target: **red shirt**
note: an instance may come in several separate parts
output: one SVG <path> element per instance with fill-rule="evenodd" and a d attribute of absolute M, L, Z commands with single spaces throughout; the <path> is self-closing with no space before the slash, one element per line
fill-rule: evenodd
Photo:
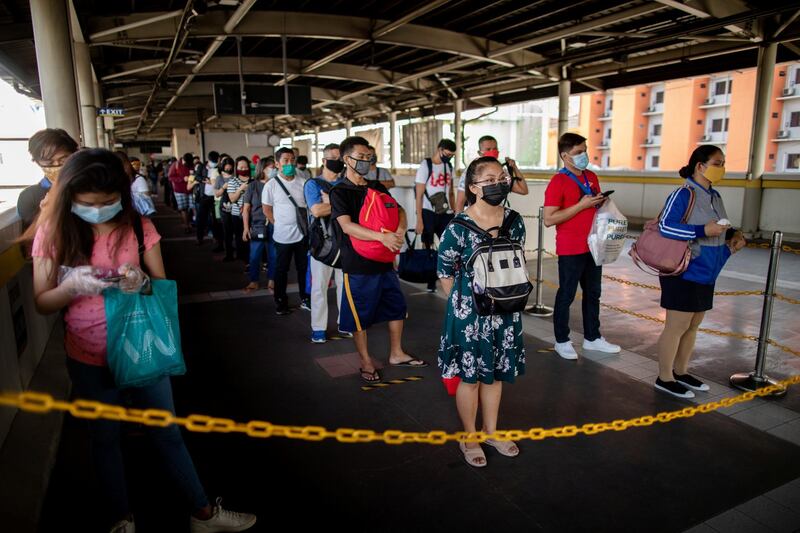
<path fill-rule="evenodd" d="M 190 169 L 179 161 L 171 166 L 168 173 L 168 177 L 172 185 L 173 191 L 180 194 L 187 194 L 188 192 L 186 179 L 190 174 Z"/>
<path fill-rule="evenodd" d="M 556 226 L 556 255 L 577 255 L 589 252 L 587 241 L 592 225 L 596 211 L 596 207 L 590 207 L 580 212 L 572 218 Z M 552 177 L 545 193 L 544 205 L 563 209 L 573 206 L 579 202 L 584 193 L 575 181 L 567 174 L 560 172 Z M 587 169 L 583 174 L 589 181 L 592 191 L 596 194 L 601 192 L 597 175 Z M 582 181 L 582 177 L 578 175 L 578 179 Z"/>

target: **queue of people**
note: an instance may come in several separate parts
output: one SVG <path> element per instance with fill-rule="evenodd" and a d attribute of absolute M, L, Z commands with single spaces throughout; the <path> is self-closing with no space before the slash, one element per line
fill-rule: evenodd
<path fill-rule="evenodd" d="M 102 150 L 83 150 L 62 130 L 43 130 L 32 137 L 28 148 L 45 177 L 20 195 L 19 214 L 28 228 L 24 238 L 33 242 L 34 282 L 37 306 L 44 314 L 66 309 L 66 344 L 71 379 L 83 397 L 116 403 L 124 392 L 109 384 L 104 348 L 106 331 L 101 292 L 113 282 L 94 276 L 92 266 L 124 270 L 119 287 L 138 291 L 141 280 L 166 278 L 157 231 L 133 198 L 156 193 L 148 187 L 165 174 L 186 234 L 194 232 L 201 247 L 211 235 L 226 260 L 246 263 L 247 291 L 259 290 L 262 269 L 266 271 L 279 317 L 292 313 L 287 277 L 294 262 L 299 308 L 310 311 L 311 343 L 327 342 L 330 282 L 336 285 L 336 336 L 352 338 L 361 361 L 360 379 L 372 385 L 384 379 L 370 354 L 367 338 L 369 327 L 386 321 L 389 331 L 388 365 L 413 369 L 428 366 L 424 359 L 405 352 L 402 339 L 408 309 L 394 264 L 408 228 L 408 214 L 390 194 L 395 178 L 376 165 L 375 149 L 362 137 L 354 136 L 324 147 L 320 175 L 311 177 L 307 158 L 285 147 L 252 165 L 249 158 L 209 152 L 206 163 L 188 153 L 160 172 L 151 161 L 143 170 L 140 160 Z M 529 193 L 515 160 L 500 157 L 496 139 L 486 135 L 478 140 L 478 157 L 471 161 L 456 188 L 451 160 L 457 147 L 450 139 L 441 140 L 433 154 L 420 163 L 415 180 L 416 230 L 428 248 L 439 238 L 437 275 L 447 302 L 436 360 L 443 379 L 458 380 L 454 403 L 465 432 L 496 432 L 504 383 L 513 383 L 526 372 L 521 308 L 484 303 L 490 288 L 475 258 L 484 250 L 504 246 L 516 268 L 526 236 L 522 219 L 508 204 L 509 193 Z M 661 302 L 668 317 L 658 343 L 659 371 L 655 389 L 685 399 L 709 387 L 688 372 L 698 326 L 713 305 L 714 284 L 727 259 L 746 244 L 742 233 L 730 227 L 720 195 L 713 187 L 724 177 L 725 156 L 717 146 L 704 145 L 697 148 L 679 174 L 687 182 L 666 198 L 658 229 L 665 238 L 691 242 L 692 257 L 687 269 L 678 276 L 660 276 Z M 579 359 L 570 339 L 569 316 L 578 285 L 582 288 L 583 349 L 617 354 L 622 349 L 601 336 L 599 313 L 602 273 L 586 244 L 596 209 L 607 201 L 596 174 L 589 169 L 586 138 L 568 132 L 560 137 L 557 145 L 564 165 L 551 179 L 545 194 L 544 225 L 556 227 L 559 283 L 553 320 L 556 354 L 567 360 Z M 153 430 L 157 450 L 170 459 L 175 475 L 192 504 L 192 531 L 204 531 L 207 523 L 217 524 L 215 531 L 239 531 L 255 521 L 255 516 L 233 513 L 208 502 L 177 428 Z M 119 520 L 118 532 L 133 523 L 127 504 L 116 423 L 94 421 L 91 428 L 96 465 Z M 169 381 L 166 377 L 156 384 L 129 391 L 140 404 L 173 410 Z M 460 443 L 464 460 L 475 468 L 488 464 L 480 443 Z M 502 456 L 513 457 L 521 452 L 514 442 L 487 440 Z M 142 264 L 136 254 L 135 227 L 143 229 Z M 364 216 L 365 210 L 380 220 L 377 225 Z M 70 267 L 68 276 L 58 275 L 61 266 Z"/>

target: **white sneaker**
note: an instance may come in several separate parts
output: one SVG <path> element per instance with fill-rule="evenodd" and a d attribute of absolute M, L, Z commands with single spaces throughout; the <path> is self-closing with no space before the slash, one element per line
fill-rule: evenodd
<path fill-rule="evenodd" d="M 111 527 L 110 533 L 135 533 L 135 523 L 131 520 L 124 519 L 118 522 Z"/>
<path fill-rule="evenodd" d="M 201 520 L 191 516 L 190 528 L 191 533 L 233 532 L 239 532 L 251 528 L 256 522 L 256 516 L 252 514 L 233 512 L 222 508 L 221 503 L 221 498 L 217 498 L 216 504 L 213 508 L 213 514 L 211 518 L 207 520 Z"/>
<path fill-rule="evenodd" d="M 578 355 L 573 346 L 571 341 L 561 343 L 555 343 L 554 346 L 555 351 L 564 359 L 569 360 L 578 360 Z"/>
<path fill-rule="evenodd" d="M 617 345 L 607 342 L 603 336 L 593 341 L 588 341 L 584 339 L 583 344 L 583 349 L 586 350 L 602 352 L 607 353 L 618 353 L 621 351 L 621 347 Z"/>

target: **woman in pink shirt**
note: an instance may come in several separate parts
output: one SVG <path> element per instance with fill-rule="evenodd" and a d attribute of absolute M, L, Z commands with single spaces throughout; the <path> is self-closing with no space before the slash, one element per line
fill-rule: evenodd
<path fill-rule="evenodd" d="M 55 313 L 65 308 L 65 342 L 68 369 L 77 397 L 122 406 L 124 396 L 137 408 L 164 409 L 174 413 L 171 385 L 167 376 L 152 385 L 119 390 L 106 364 L 107 325 L 102 291 L 113 284 L 103 279 L 118 275 L 124 276 L 117 286 L 124 291 L 135 292 L 147 283 L 148 275 L 158 279 L 166 278 L 159 243 L 160 237 L 152 223 L 139 215 L 133 208 L 129 180 L 120 161 L 112 152 L 100 149 L 78 151 L 68 159 L 37 223 L 26 232 L 25 238 L 33 238 L 34 288 L 36 306 L 40 313 Z M 182 490 L 191 506 L 191 531 L 242 531 L 255 523 L 255 516 L 235 513 L 222 509 L 218 499 L 215 506 L 210 505 L 177 425 L 165 427 L 148 427 L 149 435 L 169 474 Z M 94 463 L 103 493 L 109 500 L 109 508 L 117 522 L 112 528 L 112 532 L 133 532 L 135 527 L 129 506 L 120 439 L 120 423 L 115 421 L 93 420 L 88 422 Z M 142 226 L 144 237 L 144 265 L 140 265 L 137 239 L 133 228 L 139 220 Z"/>

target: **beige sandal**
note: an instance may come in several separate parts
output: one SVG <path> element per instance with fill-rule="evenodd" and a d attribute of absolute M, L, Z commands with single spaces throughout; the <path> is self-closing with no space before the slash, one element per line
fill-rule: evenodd
<path fill-rule="evenodd" d="M 486 458 L 480 444 L 475 448 L 467 448 L 465 442 L 459 442 L 459 447 L 464 456 L 465 461 L 471 466 L 478 468 L 485 467 L 487 464 Z M 480 459 L 484 461 L 481 463 L 476 461 Z"/>
<path fill-rule="evenodd" d="M 518 446 L 512 441 L 499 441 L 490 439 L 486 439 L 485 443 L 497 449 L 500 454 L 509 457 L 516 457 L 520 452 Z"/>

